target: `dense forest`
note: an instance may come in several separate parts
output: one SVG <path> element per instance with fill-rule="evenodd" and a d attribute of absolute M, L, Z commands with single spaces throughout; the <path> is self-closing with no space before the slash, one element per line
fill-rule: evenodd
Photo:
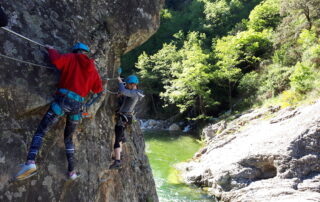
<path fill-rule="evenodd" d="M 153 104 L 153 111 L 159 114 L 168 114 L 173 115 L 175 111 L 193 119 L 206 119 L 217 116 L 228 111 L 234 113 L 265 104 L 275 104 L 283 106 L 295 105 L 307 100 L 312 100 L 319 95 L 318 85 L 320 81 L 319 77 L 320 55 L 320 43 L 319 39 L 320 29 L 320 0 L 176 0 L 167 0 L 166 5 L 161 14 L 161 25 L 159 31 L 144 44 L 122 57 L 122 66 L 130 73 L 137 73 L 142 80 L 142 87 L 150 97 Z"/>

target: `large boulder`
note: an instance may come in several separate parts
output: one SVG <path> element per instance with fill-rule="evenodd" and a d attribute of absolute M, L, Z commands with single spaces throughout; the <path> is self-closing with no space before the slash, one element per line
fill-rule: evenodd
<path fill-rule="evenodd" d="M 74 137 L 76 148 L 77 169 L 81 174 L 81 178 L 75 182 L 66 181 L 66 161 L 64 150 L 63 131 L 65 120 L 63 119 L 47 134 L 37 160 L 39 171 L 37 175 L 25 181 L 9 183 L 10 177 L 18 171 L 20 162 L 24 164 L 31 139 L 52 98 L 51 95 L 55 92 L 59 74 L 53 70 L 34 66 L 0 57 L 0 201 L 129 201 L 158 201 L 154 182 L 148 160 L 144 152 L 145 144 L 139 127 L 135 123 L 127 132 L 127 143 L 124 149 L 124 167 L 118 171 L 112 171 L 108 170 L 111 160 L 114 136 L 114 111 L 117 103 L 114 95 L 108 94 L 98 103 L 93 107 L 91 112 L 96 116 L 90 120 L 83 120 Z M 9 18 L 8 28 L 43 44 L 48 44 L 54 46 L 61 52 L 69 52 L 71 47 L 74 42 L 80 41 L 89 45 L 101 75 L 111 78 L 115 76 L 116 69 L 120 64 L 120 56 L 146 41 L 159 27 L 159 13 L 164 0 L 128 0 L 124 1 L 110 0 L 96 0 L 92 1 L 80 0 L 75 1 L 69 0 L 58 1 L 46 0 L 36 1 L 20 0 L 18 1 L 5 1 L 2 5 Z M 0 53 L 7 56 L 43 65 L 50 66 L 45 49 L 0 29 Z M 103 86 L 112 90 L 117 89 L 117 84 L 112 80 Z"/>
<path fill-rule="evenodd" d="M 263 109 L 246 114 L 231 122 L 224 126 L 220 131 L 211 126 L 206 132 L 213 132 L 216 134 L 208 134 L 208 145 L 199 152 L 197 154 L 192 161 L 179 166 L 184 172 L 183 176 L 186 182 L 209 188 L 209 192 L 225 201 L 320 201 L 320 116 L 320 101 L 310 106 L 301 107 L 297 109 L 289 108 L 281 110 L 275 113 L 278 109 L 273 108 Z"/>

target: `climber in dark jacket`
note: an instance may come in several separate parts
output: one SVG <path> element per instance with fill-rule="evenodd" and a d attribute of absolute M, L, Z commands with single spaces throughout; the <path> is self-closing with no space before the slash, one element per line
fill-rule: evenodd
<path fill-rule="evenodd" d="M 35 163 L 36 156 L 40 149 L 44 137 L 46 133 L 59 119 L 65 115 L 67 116 L 66 120 L 66 124 L 64 132 L 64 141 L 66 149 L 66 154 L 68 162 L 68 174 L 70 179 L 76 179 L 78 176 L 74 170 L 74 150 L 75 150 L 72 138 L 81 117 L 81 111 L 84 99 L 89 93 L 91 91 L 97 94 L 102 94 L 103 90 L 102 86 L 102 82 L 92 59 L 90 59 L 84 52 L 89 52 L 89 48 L 84 44 L 78 43 L 73 46 L 73 53 L 63 54 L 58 53 L 58 51 L 49 46 L 45 46 L 48 50 L 51 61 L 60 71 L 60 75 L 59 88 L 55 96 L 55 100 L 52 102 L 51 106 L 40 123 L 33 137 L 27 157 L 27 161 L 15 177 L 18 180 L 23 180 L 35 174 L 37 169 Z"/>
<path fill-rule="evenodd" d="M 119 143 L 123 143 L 125 142 L 124 131 L 127 125 L 130 125 L 132 122 L 134 109 L 138 101 L 144 96 L 142 91 L 137 89 L 137 85 L 139 82 L 138 78 L 134 75 L 130 75 L 125 81 L 126 81 L 125 85 L 124 83 L 120 77 L 118 77 L 119 85 L 119 91 L 120 93 L 123 97 L 123 101 L 119 110 L 117 113 L 117 122 L 115 128 L 115 141 L 114 145 L 115 159 L 114 163 L 110 166 L 110 169 L 117 169 L 121 168 L 121 144 Z"/>
<path fill-rule="evenodd" d="M 2 27 L 7 26 L 8 22 L 7 16 L 6 15 L 2 9 L 0 4 L 0 27 Z"/>

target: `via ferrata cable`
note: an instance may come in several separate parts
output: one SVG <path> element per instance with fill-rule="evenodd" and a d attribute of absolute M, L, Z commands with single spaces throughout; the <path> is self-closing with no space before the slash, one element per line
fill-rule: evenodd
<path fill-rule="evenodd" d="M 15 35 L 26 40 L 42 47 L 45 47 L 45 45 L 39 43 L 24 36 L 11 30 L 10 29 L 5 27 L 1 27 L 2 29 Z"/>
<path fill-rule="evenodd" d="M 4 58 L 16 61 L 22 63 L 28 64 L 28 65 L 40 67 L 49 69 L 54 70 L 55 70 L 55 68 L 47 66 L 36 64 L 31 62 L 25 61 L 18 59 L 8 56 L 4 55 L 0 53 L 0 56 Z"/>

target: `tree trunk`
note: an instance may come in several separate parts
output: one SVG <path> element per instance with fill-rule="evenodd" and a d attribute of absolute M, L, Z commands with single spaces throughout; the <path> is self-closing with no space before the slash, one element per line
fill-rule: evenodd
<path fill-rule="evenodd" d="M 154 99 L 153 94 L 151 94 L 151 100 L 153 108 L 154 113 L 157 114 L 158 113 L 157 110 Z"/>
<path fill-rule="evenodd" d="M 229 82 L 229 90 L 228 94 L 229 102 L 229 108 L 232 112 L 232 92 L 233 88 L 230 79 Z"/>

